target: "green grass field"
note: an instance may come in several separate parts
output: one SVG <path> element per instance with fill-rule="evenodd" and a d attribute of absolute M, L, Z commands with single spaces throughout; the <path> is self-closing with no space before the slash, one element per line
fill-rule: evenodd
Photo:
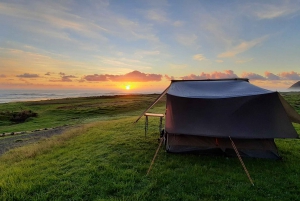
<path fill-rule="evenodd" d="M 152 94 L 148 95 L 129 95 L 109 96 L 78 98 L 71 98 L 52 100 L 41 101 L 21 102 L 0 104 L 0 133 L 7 132 L 11 132 L 28 131 L 38 129 L 61 126 L 66 124 L 75 125 L 88 122 L 101 120 L 109 118 L 119 118 L 127 116 L 138 115 L 155 100 L 158 95 Z M 19 124 L 10 122 L 9 119 L 1 118 L 1 113 L 12 112 L 19 112 L 23 110 L 29 110 L 38 113 L 38 117 L 29 119 L 25 123 Z M 163 100 L 158 103 L 158 107 L 164 104 Z"/>
<path fill-rule="evenodd" d="M 238 159 L 219 156 L 209 156 L 186 154 L 170 154 L 161 149 L 149 175 L 146 174 L 158 144 L 158 119 L 150 118 L 148 137 L 144 137 L 144 118 L 136 124 L 132 123 L 146 106 L 153 100 L 156 96 L 143 96 L 141 97 L 118 97 L 114 102 L 123 101 L 127 108 L 114 109 L 111 102 L 114 98 L 107 100 L 108 109 L 105 114 L 94 114 L 92 109 L 82 109 L 81 113 L 88 115 L 78 116 L 78 122 L 91 122 L 61 135 L 10 151 L 0 157 L 0 200 L 156 200 L 298 200 L 300 181 L 300 147 L 299 140 L 275 140 L 283 160 L 278 161 L 261 159 L 243 159 L 256 186 L 251 185 Z M 42 102 L 35 106 L 39 114 L 47 111 L 53 117 L 37 117 L 46 121 L 55 117 L 59 126 L 59 118 L 65 118 L 67 123 L 73 121 L 71 117 L 77 111 L 82 103 L 80 99 L 73 99 L 77 109 L 70 107 L 74 103 L 70 100 L 64 106 L 61 99 L 48 104 Z M 295 106 L 300 103 L 300 94 L 285 94 L 285 98 L 300 112 Z M 164 112 L 164 104 L 162 100 L 152 111 L 157 112 Z M 22 129 L 27 125 L 5 125 L 6 129 Z M 72 112 L 60 111 L 63 106 L 71 108 Z M 31 124 L 25 128 L 33 129 L 35 124 Z M 21 103 L 30 107 L 35 103 Z M 52 122 L 45 122 L 45 126 Z M 296 127 L 299 134 L 300 128 Z M 23 124 L 29 124 L 30 120 Z M 63 117 L 59 117 L 60 112 Z"/>

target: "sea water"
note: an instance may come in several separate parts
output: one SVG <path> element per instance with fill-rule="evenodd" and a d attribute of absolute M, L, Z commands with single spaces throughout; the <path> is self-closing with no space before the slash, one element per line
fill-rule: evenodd
<path fill-rule="evenodd" d="M 107 95 L 114 95 L 125 94 L 120 92 L 112 91 L 90 90 L 52 90 L 54 89 L 46 90 L 17 90 L 13 89 L 15 90 L 0 90 L 0 103 L 16 102 L 23 101 L 35 101 L 53 99 L 69 98 L 82 97 L 100 96 Z"/>

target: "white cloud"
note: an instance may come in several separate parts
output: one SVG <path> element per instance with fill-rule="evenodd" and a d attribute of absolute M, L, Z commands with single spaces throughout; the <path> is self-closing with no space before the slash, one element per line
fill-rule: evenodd
<path fill-rule="evenodd" d="M 261 3 L 250 3 L 246 8 L 247 12 L 251 13 L 254 16 L 259 19 L 272 19 L 276 18 L 283 17 L 294 14 L 300 11 L 300 6 L 299 1 L 282 1 L 276 2 L 274 1 L 266 3 L 262 1 Z"/>
<path fill-rule="evenodd" d="M 198 80 L 205 79 L 216 79 L 233 78 L 237 78 L 238 76 L 231 70 L 225 70 L 224 72 L 220 72 L 216 71 L 211 73 L 207 73 L 203 72 L 202 73 L 198 75 L 192 74 L 186 76 L 180 77 L 184 80 L 195 80 L 200 79 Z"/>
<path fill-rule="evenodd" d="M 151 24 L 140 23 L 137 21 L 133 21 L 122 15 L 109 10 L 109 7 L 105 6 L 94 6 L 90 9 L 90 13 L 94 13 L 94 15 L 87 14 L 84 11 L 74 14 L 75 6 L 73 8 L 71 3 L 56 3 L 50 2 L 30 1 L 30 5 L 7 3 L 0 3 L 0 14 L 16 18 L 23 23 L 19 23 L 23 29 L 32 32 L 38 32 L 42 34 L 48 35 L 48 37 L 60 37 L 63 39 L 71 39 L 68 30 L 71 30 L 77 32 L 90 39 L 92 38 L 106 42 L 108 40 L 107 35 L 115 36 L 128 39 L 126 40 L 135 40 L 140 39 L 155 42 L 159 41 L 155 34 Z M 83 6 L 81 10 L 86 9 Z M 52 34 L 48 34 L 49 31 Z"/>
<path fill-rule="evenodd" d="M 197 54 L 193 56 L 193 59 L 195 60 L 202 61 L 207 59 L 202 55 L 204 54 Z"/>
<path fill-rule="evenodd" d="M 168 20 L 166 12 L 160 9 L 150 9 L 152 10 L 148 10 L 146 13 L 146 18 L 147 18 L 154 21 L 161 23 L 163 22 L 167 22 L 170 20 Z"/>
<path fill-rule="evenodd" d="M 229 50 L 218 55 L 219 58 L 235 57 L 236 55 L 244 52 L 263 42 L 263 41 L 267 39 L 267 36 L 263 36 L 265 37 L 258 38 L 250 41 L 244 41 L 242 42 L 238 45 L 234 47 Z"/>

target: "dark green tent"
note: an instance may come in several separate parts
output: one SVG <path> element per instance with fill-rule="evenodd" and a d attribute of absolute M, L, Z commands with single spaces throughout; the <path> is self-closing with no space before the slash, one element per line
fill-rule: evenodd
<path fill-rule="evenodd" d="M 195 151 L 205 153 L 214 153 L 219 152 L 231 155 L 234 153 L 229 136 L 231 137 L 240 153 L 241 156 L 247 157 L 270 158 L 278 158 L 279 156 L 276 146 L 274 142 L 274 138 L 299 138 L 291 122 L 300 123 L 300 115 L 283 99 L 279 93 L 260 88 L 249 83 L 247 79 L 220 79 L 216 80 L 173 80 L 170 85 L 158 99 L 166 94 L 165 135 L 166 151 L 178 153 Z"/>

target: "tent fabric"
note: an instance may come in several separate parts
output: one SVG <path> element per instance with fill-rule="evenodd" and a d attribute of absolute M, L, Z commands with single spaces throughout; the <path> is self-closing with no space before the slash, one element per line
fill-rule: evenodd
<path fill-rule="evenodd" d="M 167 133 L 214 137 L 223 137 L 250 138 L 255 139 L 270 138 L 297 138 L 298 136 L 283 107 L 276 92 L 259 95 L 228 98 L 214 99 L 191 98 L 179 97 L 167 94 L 165 129 Z"/>
<path fill-rule="evenodd" d="M 231 142 L 229 138 L 222 138 L 204 137 L 184 135 L 167 134 L 166 139 L 166 151 L 173 153 L 178 153 L 191 152 L 211 154 L 224 154 L 227 156 L 236 156 L 236 154 L 232 147 Z M 274 139 L 232 139 L 234 142 L 239 152 L 242 157 L 270 158 L 275 159 L 279 159 L 280 157 L 278 153 L 277 148 L 275 144 Z"/>
<path fill-rule="evenodd" d="M 212 81 L 182 81 L 172 82 L 167 94 L 180 97 L 193 98 L 208 98 L 212 99 L 217 98 L 225 98 L 257 95 L 270 93 L 274 92 L 264 89 L 260 88 L 242 80 L 222 80 L 218 81 L 214 80 Z"/>
<path fill-rule="evenodd" d="M 279 93 L 260 88 L 249 83 L 247 79 L 236 79 L 210 80 L 173 80 L 170 85 L 156 101 L 149 107 L 152 107 L 162 96 L 166 94 L 165 134 L 166 151 L 176 153 L 195 151 L 199 152 L 220 152 L 229 155 L 235 155 L 230 142 L 229 136 L 233 139 L 241 155 L 245 157 L 270 158 L 279 158 L 276 146 L 274 142 L 274 138 L 299 138 L 291 122 L 295 122 L 300 123 L 300 115 L 283 99 Z"/>

